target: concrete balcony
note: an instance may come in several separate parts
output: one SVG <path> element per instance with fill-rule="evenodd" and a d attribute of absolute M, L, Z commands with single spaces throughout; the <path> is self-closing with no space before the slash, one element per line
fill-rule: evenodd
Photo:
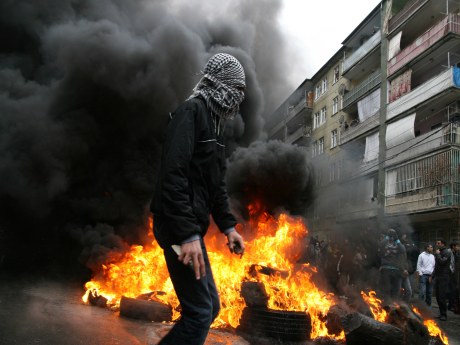
<path fill-rule="evenodd" d="M 294 143 L 301 146 L 305 145 L 309 142 L 311 135 L 311 127 L 304 125 L 300 127 L 295 131 L 287 136 L 285 142 L 289 144 L 294 144 Z"/>
<path fill-rule="evenodd" d="M 397 28 L 405 21 L 412 16 L 424 5 L 430 1 L 431 0 L 412 0 L 414 1 L 409 1 L 405 7 L 400 11 L 394 15 L 392 17 L 389 21 L 389 32 L 391 33 Z"/>
<path fill-rule="evenodd" d="M 345 59 L 343 67 L 343 74 L 345 75 L 347 72 L 349 70 L 361 60 L 365 57 L 379 45 L 381 41 L 381 32 L 379 29 L 374 35 L 355 51 L 347 58 Z"/>
<path fill-rule="evenodd" d="M 350 126 L 342 131 L 340 137 L 340 145 L 345 144 L 355 138 L 379 126 L 379 116 L 380 112 L 378 112 L 371 116 L 364 121 L 354 126 Z"/>
<path fill-rule="evenodd" d="M 344 223 L 349 222 L 353 220 L 376 218 L 378 214 L 379 207 L 377 202 L 375 201 L 371 203 L 369 197 L 369 202 L 362 205 L 357 206 L 347 205 L 343 205 L 339 211 L 337 217 L 337 223 Z"/>
<path fill-rule="evenodd" d="M 415 111 L 416 107 L 428 101 L 433 98 L 437 97 L 451 89 L 459 89 L 459 83 L 458 78 L 459 68 L 455 67 L 451 67 L 411 91 L 388 105 L 386 119 L 389 120 L 410 110 Z"/>
<path fill-rule="evenodd" d="M 460 33 L 460 17 L 456 14 L 449 14 L 436 24 L 429 29 L 416 39 L 408 46 L 391 59 L 388 63 L 388 75 L 390 76 L 407 65 L 411 61 L 421 55 L 439 42 L 445 37 L 453 33 L 458 34 Z"/>
<path fill-rule="evenodd" d="M 460 151 L 458 147 L 447 147 L 440 151 L 435 151 L 430 155 L 426 154 L 418 158 L 420 159 L 410 161 L 391 169 L 386 169 L 385 213 L 389 214 L 410 213 L 416 213 L 450 208 L 454 207 L 458 208 L 460 204 L 460 179 L 458 168 L 460 161 Z M 459 139 L 457 134 L 454 138 Z"/>
<path fill-rule="evenodd" d="M 381 71 L 377 71 L 373 73 L 361 83 L 350 91 L 344 95 L 343 104 L 343 108 L 347 107 L 355 102 L 372 90 L 381 83 Z"/>
<path fill-rule="evenodd" d="M 299 119 L 304 113 L 305 110 L 311 112 L 312 108 L 312 104 L 305 99 L 307 98 L 303 98 L 300 102 L 294 106 L 291 106 L 285 116 L 286 117 L 270 130 L 269 135 L 270 137 L 275 136 L 276 133 L 279 133 L 282 128 L 287 126 L 288 127 L 297 126 Z M 307 112 L 305 115 L 309 114 Z"/>

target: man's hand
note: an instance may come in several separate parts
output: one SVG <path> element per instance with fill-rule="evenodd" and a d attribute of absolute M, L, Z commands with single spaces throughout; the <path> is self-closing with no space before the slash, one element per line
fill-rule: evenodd
<path fill-rule="evenodd" d="M 228 244 L 231 253 L 239 254 L 242 256 L 244 252 L 245 248 L 243 239 L 241 235 L 236 231 L 233 231 L 227 234 Z"/>
<path fill-rule="evenodd" d="M 205 264 L 201 247 L 200 240 L 196 240 L 194 241 L 188 242 L 181 245 L 181 253 L 178 258 L 184 265 L 191 265 L 195 272 L 196 279 L 198 280 L 206 275 Z"/>

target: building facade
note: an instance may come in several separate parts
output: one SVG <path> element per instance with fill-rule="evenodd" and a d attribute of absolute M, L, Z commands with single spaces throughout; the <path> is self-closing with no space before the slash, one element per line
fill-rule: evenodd
<path fill-rule="evenodd" d="M 317 178 L 317 198 L 308 212 L 311 231 L 327 239 L 330 232 L 342 229 L 377 229 L 381 231 L 390 226 L 404 230 L 409 227 L 420 243 L 432 242 L 440 236 L 449 241 L 459 238 L 460 178 L 460 3 L 454 0 L 387 0 L 381 2 L 342 43 L 342 48 L 310 79 L 302 84 L 292 95 L 294 100 L 303 94 L 302 109 L 288 111 L 283 120 L 272 126 L 269 137 L 304 146 L 315 166 Z M 308 129 L 308 140 L 299 140 L 293 135 L 300 123 L 288 124 L 301 114 L 296 110 L 301 110 L 303 127 Z M 292 103 L 287 109 L 296 109 Z"/>

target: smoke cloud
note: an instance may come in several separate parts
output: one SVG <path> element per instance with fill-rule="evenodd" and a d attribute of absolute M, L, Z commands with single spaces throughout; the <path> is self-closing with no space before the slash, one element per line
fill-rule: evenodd
<path fill-rule="evenodd" d="M 266 114 L 270 114 L 292 88 L 285 76 L 288 55 L 276 20 L 282 4 L 280 0 L 239 1 L 203 2 L 196 0 L 140 0 L 132 1 L 110 0 L 69 0 L 21 1 L 5 0 L 0 3 L 0 132 L 0 226 L 3 242 L 0 255 L 5 265 L 27 267 L 68 258 L 72 261 L 83 252 L 81 260 L 95 262 L 108 251 L 123 250 L 126 243 L 143 243 L 146 239 L 145 229 L 148 222 L 148 209 L 157 170 L 163 130 L 169 113 L 186 98 L 199 78 L 198 73 L 212 53 L 223 52 L 233 54 L 240 60 L 246 71 L 248 90 L 239 117 L 229 125 L 226 132 L 232 149 L 247 145 L 261 137 Z M 282 202 L 295 211 L 302 200 L 288 201 Z M 244 154 L 242 149 L 234 157 L 236 165 Z M 301 177 L 299 172 L 288 172 L 289 176 Z M 297 186 L 304 188 L 305 180 Z"/>
<path fill-rule="evenodd" d="M 229 166 L 227 172 L 227 184 L 228 192 L 234 201 L 236 207 L 241 215 L 247 216 L 248 205 L 263 204 L 264 210 L 274 214 L 281 210 L 287 211 L 295 215 L 305 215 L 306 209 L 313 200 L 314 177 L 312 168 L 308 162 L 304 149 L 278 141 L 272 141 L 264 142 L 258 141 L 245 148 L 238 148 L 230 158 Z"/>

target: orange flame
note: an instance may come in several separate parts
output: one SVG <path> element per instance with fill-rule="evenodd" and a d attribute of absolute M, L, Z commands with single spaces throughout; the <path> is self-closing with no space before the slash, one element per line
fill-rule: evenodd
<path fill-rule="evenodd" d="M 376 297 L 376 291 L 371 291 L 367 294 L 361 290 L 361 295 L 363 299 L 369 306 L 373 315 L 376 320 L 381 322 L 385 322 L 387 318 L 387 312 L 383 309 L 381 305 L 382 301 Z M 437 325 L 433 319 L 429 319 L 423 321 L 429 332 L 430 336 L 435 337 L 439 337 L 443 344 L 448 345 L 448 338 L 440 329 Z M 423 317 L 417 308 L 413 307 L 412 309 L 418 316 Z"/>
<path fill-rule="evenodd" d="M 210 230 L 205 240 L 214 276 L 221 300 L 221 312 L 211 327 L 216 327 L 229 325 L 235 328 L 239 325 L 243 310 L 246 305 L 241 293 L 241 282 L 246 281 L 262 281 L 269 296 L 268 307 L 272 309 L 290 311 L 301 311 L 309 314 L 312 322 L 311 338 L 326 337 L 337 339 L 345 339 L 344 331 L 338 336 L 328 334 L 325 321 L 327 312 L 334 303 L 334 295 L 318 289 L 311 279 L 316 270 L 307 264 L 296 264 L 302 249 L 303 238 L 309 233 L 301 219 L 282 214 L 276 219 L 266 213 L 260 212 L 260 207 L 256 205 L 250 209 L 251 220 L 242 231 L 245 235 L 246 249 L 243 258 L 230 254 L 226 246 L 224 236 L 215 229 Z M 100 273 L 94 276 L 92 280 L 85 285 L 86 292 L 82 299 L 87 302 L 90 293 L 96 293 L 107 298 L 110 306 L 117 309 L 121 296 L 134 297 L 154 291 L 161 291 L 165 294 L 157 294 L 155 297 L 173 308 L 173 320 L 180 316 L 176 310 L 179 305 L 166 266 L 161 248 L 154 242 L 149 246 L 132 246 L 130 251 L 117 261 L 104 265 Z M 264 266 L 277 273 L 268 275 L 252 271 L 255 265 Z"/>
<path fill-rule="evenodd" d="M 440 329 L 434 320 L 430 319 L 426 320 L 424 320 L 424 324 L 427 328 L 430 335 L 430 336 L 435 337 L 439 337 L 439 339 L 444 343 L 442 344 L 449 345 L 448 338 Z M 417 315 L 421 316 L 421 314 L 417 308 L 413 306 L 413 310 Z"/>
<path fill-rule="evenodd" d="M 367 294 L 363 291 L 361 291 L 361 295 L 363 299 L 368 305 L 375 320 L 382 322 L 385 322 L 387 318 L 387 310 L 383 309 L 381 305 L 382 301 L 376 297 L 376 293 L 375 291 L 371 291 Z"/>

